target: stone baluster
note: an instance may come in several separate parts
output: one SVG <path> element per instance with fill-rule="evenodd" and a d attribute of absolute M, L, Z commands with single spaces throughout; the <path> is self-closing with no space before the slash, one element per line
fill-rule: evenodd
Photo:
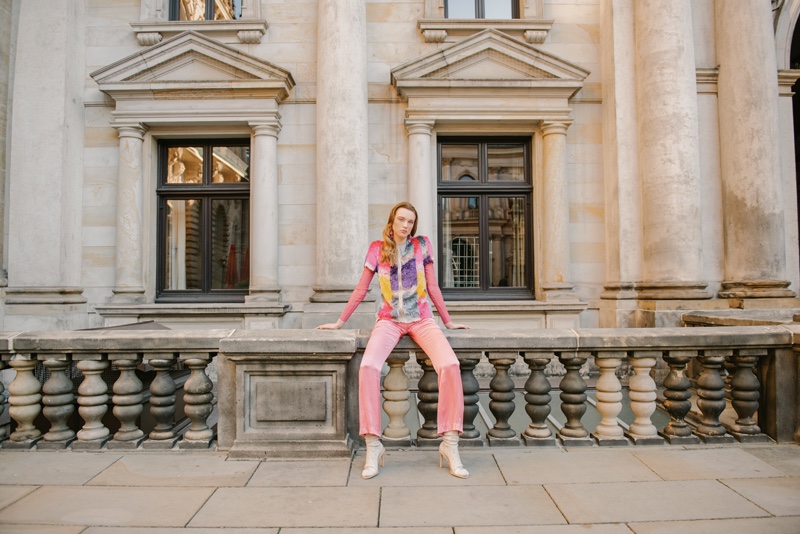
<path fill-rule="evenodd" d="M 114 405 L 112 412 L 120 423 L 119 429 L 114 435 L 112 440 L 108 442 L 108 449 L 136 449 L 145 437 L 143 431 L 139 428 L 137 421 L 143 410 L 143 385 L 136 374 L 136 368 L 141 361 L 141 357 L 137 354 L 114 354 L 111 358 L 115 367 L 120 371 L 120 375 L 113 385 L 112 390 L 114 394 L 112 400 Z"/>
<path fill-rule="evenodd" d="M 669 367 L 669 372 L 663 381 L 665 402 L 664 406 L 670 416 L 670 420 L 660 434 L 671 444 L 690 444 L 699 442 L 699 438 L 693 434 L 691 429 L 684 419 L 691 409 L 691 383 L 685 374 L 687 365 L 697 355 L 697 351 L 670 351 L 662 357 Z"/>
<path fill-rule="evenodd" d="M 658 431 L 651 421 L 651 416 L 656 410 L 657 387 L 650 373 L 655 366 L 658 358 L 663 353 L 660 351 L 635 351 L 629 358 L 629 362 L 634 371 L 629 383 L 629 394 L 630 408 L 634 415 L 634 420 L 631 424 L 626 434 L 636 445 L 656 445 L 664 443 L 664 439 L 658 435 Z"/>
<path fill-rule="evenodd" d="M 566 373 L 562 379 L 560 385 L 561 392 L 560 397 L 562 402 L 561 409 L 567 420 L 564 426 L 556 433 L 564 446 L 593 446 L 593 440 L 589 437 L 589 433 L 582 424 L 581 419 L 586 411 L 586 403 L 587 397 L 586 392 L 587 386 L 580 374 L 580 370 L 587 360 L 587 355 L 584 353 L 558 352 L 558 359 L 566 369 Z"/>
<path fill-rule="evenodd" d="M 732 350 L 704 350 L 698 358 L 703 368 L 697 382 L 697 405 L 703 415 L 696 426 L 696 432 L 700 439 L 707 443 L 730 443 L 734 441 L 733 437 L 727 433 L 725 427 L 721 424 L 719 417 L 726 407 L 726 394 L 724 390 L 725 383 L 720 374 L 720 369 L 726 358 L 731 355 Z"/>
<path fill-rule="evenodd" d="M 760 389 L 760 383 L 754 371 L 754 367 L 758 364 L 759 359 L 768 355 L 767 349 L 738 349 L 731 359 L 735 366 L 735 371 L 730 380 L 732 404 L 737 416 L 736 421 L 727 427 L 731 435 L 741 442 L 771 442 L 770 438 L 762 433 L 754 418 L 759 407 Z"/>
<path fill-rule="evenodd" d="M 438 435 L 437 419 L 438 401 L 438 379 L 431 361 L 423 352 L 416 352 L 416 358 L 423 371 L 422 377 L 418 381 L 418 410 L 424 421 L 417 433 L 417 439 L 416 441 L 418 446 L 429 446 L 438 445 L 440 439 Z"/>
<path fill-rule="evenodd" d="M 547 419 L 551 411 L 550 405 L 551 399 L 550 391 L 551 385 L 544 372 L 545 368 L 555 355 L 551 352 L 544 353 L 526 352 L 523 356 L 531 371 L 530 375 L 525 384 L 526 411 L 532 421 L 521 436 L 524 443 L 529 446 L 556 446 L 556 441 L 547 423 Z"/>
<path fill-rule="evenodd" d="M 2 418 L 5 407 L 6 401 L 5 403 L 4 387 L 1 376 L 0 377 L 0 418 Z M 0 444 L 7 439 L 10 431 L 9 425 L 0 425 Z M 8 366 L 6 362 L 0 359 L 0 375 L 1 375 L 3 370 Z"/>
<path fill-rule="evenodd" d="M 610 351 L 606 352 L 595 353 L 595 362 L 601 372 L 596 384 L 596 407 L 602 418 L 592 435 L 598 445 L 629 445 L 628 441 L 624 435 L 624 431 L 617 418 L 622 409 L 622 387 L 616 373 L 627 353 L 619 351 Z"/>
<path fill-rule="evenodd" d="M 142 445 L 145 449 L 171 449 L 180 437 L 176 434 L 175 424 L 176 402 L 176 385 L 170 372 L 176 360 L 175 353 L 148 353 L 145 361 L 154 368 L 156 374 L 149 387 L 150 397 L 149 403 L 151 415 L 155 421 L 155 425 Z"/>
<path fill-rule="evenodd" d="M 43 406 L 43 415 L 50 421 L 50 429 L 43 437 L 42 441 L 36 445 L 38 449 L 65 449 L 75 438 L 75 433 L 69 426 L 69 419 L 75 411 L 74 403 L 73 384 L 68 374 L 71 361 L 71 357 L 66 354 L 49 354 L 44 357 L 44 365 L 50 370 L 50 376 L 41 388 L 44 395 L 42 400 Z"/>
<path fill-rule="evenodd" d="M 15 448 L 28 449 L 35 445 L 41 439 L 41 432 L 34 425 L 34 421 L 42 410 L 41 401 L 41 385 L 33 373 L 36 363 L 35 356 L 24 354 L 15 354 L 8 363 L 16 372 L 16 376 L 8 387 L 9 395 L 9 415 L 16 423 L 16 429 L 9 437 L 8 441 L 3 444 L 4 448 Z"/>
<path fill-rule="evenodd" d="M 76 364 L 84 377 L 78 389 L 78 412 L 84 423 L 82 429 L 77 432 L 77 439 L 72 445 L 72 450 L 89 449 L 99 449 L 103 447 L 110 437 L 110 430 L 103 424 L 102 419 L 108 410 L 107 404 L 109 399 L 108 392 L 108 387 L 101 375 L 110 365 L 108 360 L 98 354 L 93 356 L 98 359 L 80 359 Z M 82 357 L 88 357 L 88 355 L 76 355 L 75 358 Z"/>
<path fill-rule="evenodd" d="M 179 442 L 179 448 L 183 449 L 190 448 L 208 448 L 216 433 L 207 424 L 208 418 L 213 410 L 213 384 L 207 375 L 206 370 L 209 362 L 214 355 L 213 353 L 191 354 L 183 353 L 181 358 L 190 370 L 190 375 L 184 385 L 184 410 L 192 424 L 185 434 L 183 441 Z"/>
<path fill-rule="evenodd" d="M 459 358 L 461 378 L 464 399 L 463 431 L 460 437 L 459 446 L 476 446 L 480 447 L 484 445 L 480 432 L 475 426 L 474 422 L 479 413 L 479 398 L 478 394 L 480 386 L 474 374 L 475 367 L 480 362 L 481 356 L 481 352 L 476 352 L 472 353 L 459 351 Z"/>
<path fill-rule="evenodd" d="M 487 354 L 488 359 L 493 365 L 496 372 L 490 383 L 490 409 L 495 419 L 495 424 L 487 433 L 487 440 L 491 446 L 500 446 L 519 445 L 519 438 L 509 424 L 509 420 L 515 409 L 514 398 L 514 383 L 509 374 L 508 370 L 514 363 L 519 353 L 492 352 Z"/>
<path fill-rule="evenodd" d="M 397 351 L 391 353 L 387 360 L 389 371 L 383 381 L 383 408 L 389 419 L 389 423 L 383 431 L 382 442 L 386 445 L 396 447 L 404 447 L 412 445 L 410 431 L 405 422 L 405 416 L 410 411 L 409 392 L 409 381 L 403 370 L 404 365 L 409 359 L 409 351 Z"/>

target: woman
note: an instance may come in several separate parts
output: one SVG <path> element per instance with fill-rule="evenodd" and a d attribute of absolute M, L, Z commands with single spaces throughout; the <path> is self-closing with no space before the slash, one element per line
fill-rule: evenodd
<path fill-rule="evenodd" d="M 463 329 L 469 327 L 452 322 L 445 306 L 434 272 L 431 243 L 427 237 L 415 237 L 417 226 L 417 212 L 410 203 L 403 202 L 393 206 L 383 233 L 383 240 L 373 241 L 367 253 L 364 270 L 359 282 L 337 322 L 320 325 L 318 329 L 338 329 L 342 327 L 366 295 L 373 276 L 377 271 L 382 301 L 377 320 L 366 347 L 359 372 L 359 402 L 360 434 L 365 438 L 367 450 L 362 478 L 368 479 L 378 475 L 378 462 L 383 466 L 384 448 L 381 442 L 380 389 L 381 368 L 401 337 L 407 334 L 418 344 L 430 359 L 438 375 L 439 392 L 438 403 L 438 434 L 444 438 L 439 448 L 441 468 L 443 457 L 447 460 L 451 475 L 465 479 L 470 475 L 460 461 L 458 450 L 458 437 L 463 429 L 463 393 L 458 359 L 434 319 L 427 296 L 433 301 L 446 329 Z"/>

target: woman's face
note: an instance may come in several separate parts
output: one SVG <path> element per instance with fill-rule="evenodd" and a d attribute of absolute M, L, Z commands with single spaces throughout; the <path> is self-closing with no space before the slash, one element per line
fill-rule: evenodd
<path fill-rule="evenodd" d="M 414 212 L 405 208 L 399 208 L 395 214 L 395 217 L 392 225 L 392 229 L 394 233 L 394 239 L 396 242 L 401 243 L 407 239 L 414 226 L 415 220 L 416 218 Z"/>

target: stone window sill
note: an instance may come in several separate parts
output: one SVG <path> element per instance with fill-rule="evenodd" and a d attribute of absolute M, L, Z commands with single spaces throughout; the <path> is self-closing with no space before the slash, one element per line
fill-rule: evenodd
<path fill-rule="evenodd" d="M 531 300 L 498 300 L 496 301 L 447 301 L 446 305 L 449 312 L 465 313 L 522 313 L 529 312 L 538 313 L 554 311 L 581 311 L 587 308 L 587 303 L 577 301 L 561 302 L 554 302 Z"/>
<path fill-rule="evenodd" d="M 158 22 L 136 22 L 130 23 L 136 34 L 138 42 L 143 46 L 149 46 L 157 44 L 164 39 L 189 30 L 221 37 L 236 35 L 240 43 L 249 44 L 259 44 L 269 25 L 266 20 L 235 20 L 233 21 L 180 21 Z"/>
<path fill-rule="evenodd" d="M 423 19 L 418 22 L 418 26 L 424 37 L 426 42 L 440 43 L 445 42 L 448 37 L 467 37 L 489 28 L 497 29 L 515 37 L 521 38 L 530 44 L 540 44 L 544 42 L 553 24 L 553 20 L 537 20 L 517 19 L 501 20 L 479 19 Z"/>

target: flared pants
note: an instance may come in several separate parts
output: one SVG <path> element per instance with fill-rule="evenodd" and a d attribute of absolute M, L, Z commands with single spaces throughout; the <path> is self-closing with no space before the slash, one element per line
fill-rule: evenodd
<path fill-rule="evenodd" d="M 381 371 L 384 363 L 403 335 L 409 335 L 422 349 L 430 359 L 438 376 L 438 391 L 437 431 L 439 435 L 452 430 L 462 432 L 464 404 L 459 361 L 439 326 L 434 319 L 424 319 L 413 323 L 399 323 L 389 320 L 378 320 L 373 329 L 364 353 L 359 372 L 359 414 L 361 435 L 371 434 L 380 436 L 382 432 L 381 423 L 381 402 L 380 387 Z"/>

